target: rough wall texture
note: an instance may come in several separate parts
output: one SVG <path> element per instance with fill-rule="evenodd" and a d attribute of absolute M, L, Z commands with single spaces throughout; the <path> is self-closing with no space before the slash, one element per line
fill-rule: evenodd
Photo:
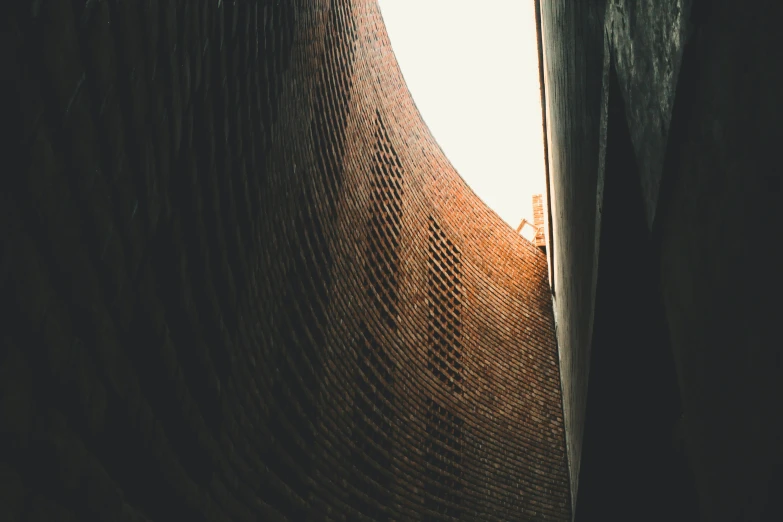
<path fill-rule="evenodd" d="M 666 143 L 690 2 L 685 0 L 671 0 L 662 5 L 655 2 L 596 1 L 576 2 L 555 0 L 540 3 L 547 123 L 550 205 L 553 232 L 548 241 L 558 341 L 563 381 L 563 391 L 573 495 L 575 501 L 578 491 L 593 334 L 607 147 L 607 128 L 610 69 L 615 72 L 626 108 L 625 113 L 637 159 L 637 172 L 627 174 L 640 177 L 649 227 L 655 214 Z"/>
<path fill-rule="evenodd" d="M 638 1 L 611 1 L 607 6 L 605 26 L 607 38 L 611 40 L 614 63 L 627 109 L 627 118 L 639 167 L 639 174 L 648 225 L 651 229 L 655 217 L 664 158 L 683 48 L 686 38 L 692 0 Z"/>
<path fill-rule="evenodd" d="M 603 30 L 605 1 L 544 0 L 540 2 L 543 55 L 542 67 L 545 85 L 549 174 L 549 209 L 551 214 L 552 232 L 547 249 L 550 259 L 563 393 L 572 494 L 576 495 L 577 491 L 587 390 L 596 267 L 597 220 L 601 218 L 596 206 L 600 170 L 599 151 L 602 146 L 599 131 L 602 120 L 601 106 L 604 63 L 604 43 Z"/>
<path fill-rule="evenodd" d="M 591 2 L 541 2 L 553 229 L 548 248 L 553 259 L 555 313 L 563 379 L 564 405 L 576 520 L 628 520 L 626 506 L 655 506 L 633 516 L 639 520 L 765 521 L 782 519 L 780 468 L 783 464 L 783 380 L 778 319 L 781 315 L 780 191 L 781 177 L 779 150 L 783 72 L 778 28 L 783 12 L 780 2 L 764 0 L 750 8 L 730 0 L 600 1 Z M 607 434 L 621 434 L 617 443 L 608 442 Z M 625 484 L 613 484 L 619 475 Z"/>
<path fill-rule="evenodd" d="M 783 212 L 780 202 L 783 179 L 779 157 L 780 123 L 783 113 L 780 93 L 783 88 L 783 48 L 777 43 L 783 4 L 769 0 L 755 4 L 752 12 L 731 1 L 694 2 L 692 17 L 694 27 L 691 45 L 685 51 L 671 127 L 674 137 L 669 144 L 655 226 L 660 258 L 660 277 L 684 411 L 682 428 L 688 459 L 695 478 L 704 521 L 762 521 L 783 519 L 783 477 L 783 361 L 780 334 L 783 253 L 779 241 Z"/>
<path fill-rule="evenodd" d="M 568 520 L 570 504 L 559 374 L 545 256 L 488 210 L 455 173 L 424 125 L 403 82 L 374 0 L 229 2 L 201 1 L 88 2 L 58 0 L 2 7 L 5 126 L 17 137 L 7 155 L 13 168 L 2 178 L 0 292 L 6 314 L 0 356 L 0 520 Z"/>

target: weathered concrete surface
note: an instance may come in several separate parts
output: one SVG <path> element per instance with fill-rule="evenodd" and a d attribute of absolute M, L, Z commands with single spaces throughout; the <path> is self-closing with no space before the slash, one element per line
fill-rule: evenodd
<path fill-rule="evenodd" d="M 685 412 L 684 427 L 688 456 L 695 474 L 703 520 L 718 521 L 781 520 L 783 449 L 783 374 L 780 333 L 781 305 L 781 206 L 780 125 L 783 120 L 783 50 L 779 38 L 783 6 L 775 1 L 756 2 L 751 6 L 730 1 L 713 2 L 709 12 L 700 12 L 692 43 L 686 51 L 672 126 L 672 134 L 656 226 L 660 244 L 662 286 Z"/>
<path fill-rule="evenodd" d="M 611 40 L 614 61 L 626 106 L 626 112 L 634 148 L 639 161 L 639 173 L 646 210 L 647 224 L 651 227 L 654 219 L 671 114 L 684 43 L 687 35 L 687 22 L 690 10 L 690 0 L 614 0 L 608 4 L 606 19 L 606 30 Z"/>
<path fill-rule="evenodd" d="M 682 416 L 670 429 L 684 437 L 683 458 L 669 453 L 680 478 L 692 473 L 696 490 L 687 487 L 670 495 L 698 495 L 698 510 L 703 521 L 781 520 L 779 499 L 783 486 L 775 471 L 783 467 L 781 411 L 783 392 L 779 333 L 776 323 L 783 314 L 781 309 L 780 198 L 779 124 L 783 119 L 783 51 L 776 37 L 783 10 L 779 2 L 765 1 L 748 6 L 729 2 L 674 1 L 610 2 L 602 18 L 603 2 L 541 2 L 552 218 L 551 260 L 572 487 L 575 504 L 601 510 L 597 497 L 581 497 L 582 456 L 620 470 L 619 459 L 635 457 L 619 450 L 624 444 L 608 445 L 584 431 L 618 437 L 616 420 L 606 415 L 612 398 L 605 394 L 611 379 L 606 354 L 619 337 L 606 334 L 608 317 L 628 317 L 629 299 L 607 299 L 606 264 L 611 258 L 601 231 L 618 229 L 603 216 L 604 166 L 616 165 L 618 150 L 604 140 L 626 125 L 635 166 L 624 169 L 636 179 L 647 227 L 653 232 L 638 248 L 651 255 L 654 269 L 631 272 L 622 283 L 631 288 L 654 288 L 662 302 L 667 325 L 658 344 L 647 346 L 660 362 L 656 370 L 638 365 L 639 382 L 676 368 L 678 390 L 662 390 L 660 401 L 651 403 L 665 425 L 679 404 L 669 392 L 680 392 Z M 609 52 L 624 104 L 624 123 L 609 117 L 608 130 L 601 121 L 607 106 L 600 65 Z M 632 404 L 642 404 L 650 391 L 630 381 L 614 390 Z M 644 442 L 657 443 L 653 433 L 625 433 L 641 444 L 636 451 L 649 451 Z M 640 518 L 604 510 L 603 520 Z M 650 335 L 656 325 L 640 323 L 638 335 Z M 617 373 L 630 369 L 631 360 L 615 361 Z M 627 468 L 638 477 L 650 470 Z M 670 351 L 672 360 L 667 365 L 661 351 Z M 595 308 L 596 296 L 603 296 L 601 310 Z M 607 38 L 607 50 L 601 50 L 602 34 Z M 595 488 L 587 488 L 584 495 L 597 495 Z"/>
<path fill-rule="evenodd" d="M 696 496 L 681 446 L 672 444 L 672 434 L 681 416 L 680 400 L 663 308 L 655 278 L 657 269 L 650 239 L 635 153 L 629 131 L 616 70 L 612 68 L 607 83 L 606 146 L 601 191 L 600 230 L 595 301 L 590 351 L 589 378 L 575 519 L 579 521 L 612 520 L 691 522 L 697 519 Z"/>
<path fill-rule="evenodd" d="M 689 0 L 672 0 L 664 5 L 650 1 L 640 3 L 619 1 L 608 2 L 541 2 L 544 46 L 544 69 L 546 97 L 550 200 L 553 228 L 550 257 L 563 379 L 564 403 L 572 478 L 572 493 L 576 498 L 581 455 L 581 443 L 589 366 L 600 237 L 603 175 L 606 146 L 607 79 L 610 61 L 614 64 L 638 163 L 647 224 L 651 226 L 655 211 L 671 112 L 690 5 Z"/>
<path fill-rule="evenodd" d="M 596 192 L 599 164 L 599 147 L 600 102 L 602 90 L 604 2 L 574 2 L 569 0 L 541 1 L 544 79 L 547 95 L 546 101 L 550 204 L 553 233 L 548 246 L 555 294 L 554 299 L 563 387 L 563 399 L 571 477 L 572 497 L 576 496 L 581 449 L 581 430 L 583 425 L 589 355 L 589 342 L 593 295 Z"/>

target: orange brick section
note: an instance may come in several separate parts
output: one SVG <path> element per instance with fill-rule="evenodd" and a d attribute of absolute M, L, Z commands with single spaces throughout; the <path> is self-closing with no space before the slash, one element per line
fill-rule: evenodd
<path fill-rule="evenodd" d="M 546 247 L 545 236 L 545 231 L 544 227 L 545 225 L 543 201 L 543 195 L 535 195 L 532 197 L 534 220 L 534 225 L 536 229 L 536 234 L 534 240 L 534 244 L 538 247 Z"/>
<path fill-rule="evenodd" d="M 3 180 L 1 300 L 8 313 L 2 338 L 1 505 L 6 520 L 569 520 L 570 508 L 559 373 L 545 256 L 488 210 L 457 175 L 422 122 L 399 71 L 375 0 L 217 2 L 212 0 L 113 2 L 54 0 L 23 9 L 3 7 L 9 30 L 6 51 L 16 57 L 6 68 L 15 93 L 4 124 L 18 137 L 9 159 L 19 168 Z"/>

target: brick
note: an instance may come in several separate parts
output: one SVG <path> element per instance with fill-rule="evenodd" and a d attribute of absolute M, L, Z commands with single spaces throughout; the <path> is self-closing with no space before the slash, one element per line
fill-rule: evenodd
<path fill-rule="evenodd" d="M 26 264 L 10 256 L 6 276 L 17 281 L 10 299 L 25 319 L 17 328 L 34 332 L 45 348 L 56 394 L 50 438 L 64 441 L 49 466 L 54 477 L 51 498 L 73 491 L 68 509 L 105 519 L 306 520 L 505 520 L 512 519 L 569 520 L 570 506 L 557 355 L 545 255 L 509 228 L 468 189 L 429 133 L 404 86 L 376 4 L 368 0 L 332 0 L 328 2 L 197 2 L 91 3 L 69 13 L 59 27 L 48 7 L 42 54 L 29 53 L 28 64 L 14 73 L 17 85 L 36 85 L 35 71 L 46 71 L 52 82 L 43 95 L 19 97 L 25 106 L 46 108 L 30 112 L 28 164 L 24 182 L 13 188 L 20 206 L 15 235 L 3 243 L 21 248 Z M 18 401 L 2 417 L 24 432 L 26 401 Z M 34 377 L 19 371 L 13 389 L 29 390 Z M 91 184 L 86 173 L 102 171 Z"/>

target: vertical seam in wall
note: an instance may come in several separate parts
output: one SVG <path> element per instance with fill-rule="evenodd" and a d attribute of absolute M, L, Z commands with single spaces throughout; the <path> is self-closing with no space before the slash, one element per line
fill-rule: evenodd
<path fill-rule="evenodd" d="M 552 314 L 552 323 L 558 371 L 560 394 L 560 408 L 563 421 L 561 424 L 568 482 L 568 489 L 571 505 L 571 520 L 573 521 L 575 513 L 575 500 L 572 489 L 571 464 L 566 423 L 566 415 L 564 404 L 565 390 L 563 384 L 563 375 L 559 353 L 560 350 L 557 331 L 557 319 L 555 313 L 555 285 L 553 226 L 551 202 L 550 173 L 547 128 L 548 124 L 546 100 L 546 88 L 544 68 L 542 15 L 541 10 L 541 0 L 534 0 L 539 77 L 541 106 L 543 151 L 546 189 L 546 211 L 548 232 L 547 237 L 547 269 L 550 276 L 550 283 Z"/>
<path fill-rule="evenodd" d="M 596 184 L 596 205 L 593 259 L 590 300 L 591 304 L 587 338 L 588 345 L 587 360 L 591 357 L 596 295 L 602 219 L 603 197 L 605 178 L 605 168 L 608 137 L 608 126 L 609 83 L 613 58 L 609 32 L 605 27 L 604 34 L 604 54 L 602 76 L 601 99 L 601 109 L 599 128 L 599 151 Z M 587 384 L 589 390 L 589 362 L 588 364 Z"/>
<path fill-rule="evenodd" d="M 550 288 L 553 296 L 555 293 L 554 253 L 553 230 L 551 208 L 550 201 L 551 201 L 549 161 L 548 152 L 547 125 L 546 92 L 544 73 L 543 45 L 542 28 L 542 19 L 540 7 L 540 0 L 535 0 L 536 32 L 541 105 L 542 125 L 542 134 L 544 163 L 546 192 L 546 208 L 548 224 L 548 243 L 547 248 L 548 266 L 548 270 L 550 274 Z"/>
<path fill-rule="evenodd" d="M 590 309 L 587 327 L 587 364 L 585 378 L 586 393 L 589 393 L 590 375 L 590 362 L 592 355 L 592 350 L 596 295 L 602 220 L 603 196 L 604 191 L 606 156 L 608 137 L 608 108 L 610 93 L 610 76 L 613 65 L 613 56 L 609 31 L 604 27 L 604 36 L 601 96 L 601 106 L 600 111 L 598 164 L 596 182 L 596 205 L 593 258 L 593 265 L 591 277 Z M 578 492 L 579 477 L 577 475 L 576 480 L 577 490 L 573 497 L 573 515 L 575 518 Z M 584 431 L 581 432 L 580 439 L 584 438 Z"/>
<path fill-rule="evenodd" d="M 544 69 L 545 65 L 543 53 L 543 36 L 541 6 L 541 0 L 534 0 L 535 4 L 536 30 L 541 105 L 543 153 L 544 158 L 546 193 L 546 210 L 548 234 L 547 241 L 547 269 L 550 276 L 550 283 L 552 314 L 552 323 L 557 361 L 559 384 L 561 394 L 560 401 L 560 409 L 563 420 L 561 424 L 568 482 L 568 488 L 571 505 L 570 514 L 573 522 L 575 514 L 575 498 L 572 490 L 571 463 L 566 425 L 566 414 L 564 405 L 565 391 L 563 384 L 563 374 L 561 366 L 560 351 L 557 329 L 557 319 L 555 313 L 555 282 L 554 257 L 553 224 L 551 206 L 551 195 L 547 127 L 546 87 Z"/>

